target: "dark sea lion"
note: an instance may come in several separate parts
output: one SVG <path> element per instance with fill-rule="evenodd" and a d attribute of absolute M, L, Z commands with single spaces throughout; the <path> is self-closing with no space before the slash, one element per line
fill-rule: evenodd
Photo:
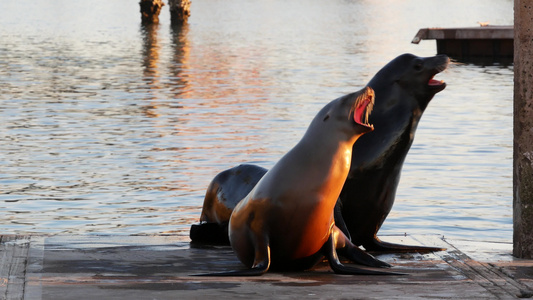
<path fill-rule="evenodd" d="M 373 107 L 374 94 L 371 88 L 367 87 L 359 91 L 339 98 L 326 105 L 313 119 L 302 139 L 265 174 L 246 197 L 237 204 L 232 213 L 229 224 L 229 237 L 231 245 L 240 261 L 249 269 L 205 275 L 232 276 L 260 275 L 272 268 L 282 270 L 303 270 L 313 267 L 325 254 L 334 272 L 344 274 L 392 274 L 388 272 L 351 267 L 341 264 L 337 256 L 337 248 L 349 257 L 372 266 L 387 266 L 352 244 L 335 225 L 333 211 L 344 182 L 349 171 L 353 144 L 362 135 L 373 130 L 373 126 L 367 123 L 369 113 Z"/>
<path fill-rule="evenodd" d="M 207 244 L 214 244 L 229 245 L 228 226 L 230 216 L 237 203 L 247 195 L 268 170 L 259 166 L 250 164 L 242 164 L 237 166 L 223 171 L 215 176 L 208 186 L 204 199 L 199 224 L 192 224 L 190 230 L 190 238 L 194 243 Z M 342 217 L 339 205 L 336 204 L 334 213 L 336 226 L 349 236 L 347 228 Z"/>
<path fill-rule="evenodd" d="M 190 231 L 190 237 L 192 241 L 200 243 L 223 244 L 229 244 L 228 229 L 228 225 L 231 213 L 239 201 L 247 195 L 268 170 L 259 166 L 247 164 L 242 164 L 215 175 L 208 187 L 205 196 L 199 224 L 192 224 Z"/>
<path fill-rule="evenodd" d="M 413 141 L 416 129 L 423 112 L 434 95 L 446 87 L 445 82 L 433 80 L 433 76 L 445 69 L 449 61 L 448 57 L 444 55 L 422 58 L 409 54 L 404 54 L 394 59 L 379 71 L 367 85 L 376 90 L 376 100 L 375 111 L 371 117 L 371 123 L 380 125 L 372 133 L 364 135 L 354 146 L 351 170 L 335 209 L 335 224 L 357 245 L 362 245 L 368 250 L 379 251 L 424 252 L 444 250 L 441 248 L 395 245 L 380 241 L 377 237 L 377 233 L 393 205 L 403 163 Z M 265 173 L 266 169 L 252 165 L 242 165 L 231 169 L 234 173 L 239 172 L 239 176 L 248 178 L 247 182 L 238 189 L 232 185 L 238 183 L 240 179 L 232 180 L 215 178 L 209 188 L 216 187 L 216 191 L 207 190 L 210 195 L 224 195 L 224 199 L 205 201 L 204 206 L 222 202 L 231 210 L 242 199 L 241 195 L 249 192 Z M 209 242 L 219 241 L 228 243 L 226 229 L 228 219 L 219 218 L 218 223 L 203 222 L 190 228 L 192 241 Z M 239 195 L 230 191 L 239 190 Z"/>
<path fill-rule="evenodd" d="M 370 120 L 377 130 L 364 136 L 354 145 L 351 169 L 343 188 L 338 205 L 352 241 L 356 245 L 361 245 L 368 251 L 419 252 L 439 251 L 445 249 L 439 248 L 400 245 L 383 242 L 378 239 L 377 233 L 393 206 L 403 164 L 406 156 L 413 142 L 418 123 L 426 107 L 435 94 L 443 90 L 447 86 L 444 82 L 433 79 L 436 74 L 445 70 L 450 60 L 446 55 L 423 58 L 408 54 L 404 54 L 391 61 L 370 80 L 368 86 L 374 89 L 376 96 L 376 102 Z"/>

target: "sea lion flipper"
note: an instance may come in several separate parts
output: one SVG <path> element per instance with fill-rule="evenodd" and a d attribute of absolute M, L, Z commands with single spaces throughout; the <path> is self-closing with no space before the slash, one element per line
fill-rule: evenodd
<path fill-rule="evenodd" d="M 402 273 L 389 272 L 377 270 L 373 270 L 364 268 L 347 266 L 342 264 L 339 259 L 337 255 L 335 243 L 333 239 L 333 235 L 332 233 L 323 248 L 324 254 L 327 258 L 331 268 L 336 274 L 353 275 L 406 275 Z"/>
<path fill-rule="evenodd" d="M 259 276 L 267 272 L 270 266 L 270 256 L 269 258 L 270 251 L 268 251 L 268 255 L 261 260 L 256 263 L 254 261 L 254 266 L 251 268 L 242 270 L 238 270 L 223 272 L 214 273 L 196 274 L 190 276 L 212 276 L 216 277 L 223 276 L 223 277 L 228 276 Z"/>
<path fill-rule="evenodd" d="M 335 226 L 337 226 L 344 234 L 347 238 L 349 240 L 351 240 L 351 237 L 349 231 L 345 222 L 342 215 L 342 203 L 340 199 L 341 198 L 339 198 L 336 203 L 334 208 L 334 212 Z"/>
<path fill-rule="evenodd" d="M 267 270 L 268 272 L 268 267 L 262 266 L 258 266 L 260 267 L 241 270 L 236 270 L 232 271 L 215 273 L 195 274 L 191 275 L 192 276 L 201 276 L 205 277 L 210 276 L 217 277 L 246 276 L 259 276 L 265 274 Z"/>
<path fill-rule="evenodd" d="M 363 244 L 366 250 L 370 251 L 383 252 L 389 252 L 396 253 L 400 252 L 405 253 L 411 253 L 415 252 L 422 253 L 436 252 L 441 251 L 445 251 L 446 248 L 409 245 L 396 244 L 382 241 L 376 236 L 372 240 Z"/>
<path fill-rule="evenodd" d="M 341 255 L 345 257 L 355 263 L 367 266 L 373 267 L 377 267 L 381 268 L 386 267 L 388 268 L 392 266 L 387 263 L 377 259 L 353 244 L 336 225 L 332 229 L 332 234 L 331 234 L 334 244 L 335 242 L 336 251 Z"/>
<path fill-rule="evenodd" d="M 210 276 L 216 277 L 247 276 L 259 276 L 267 272 L 269 267 L 269 264 L 261 264 L 257 266 L 252 268 L 247 269 L 230 271 L 224 272 L 214 273 L 196 274 L 190 275 L 193 276 L 201 276 L 205 277 Z"/>
<path fill-rule="evenodd" d="M 225 272 L 213 273 L 199 274 L 191 275 L 194 276 L 252 276 L 258 276 L 263 274 L 267 272 L 270 266 L 270 248 L 267 237 L 263 235 L 260 235 L 260 238 L 255 239 L 254 249 L 255 247 L 255 255 L 254 259 L 253 264 L 251 268 L 242 270 L 237 270 Z"/>
<path fill-rule="evenodd" d="M 191 243 L 208 244 L 215 244 L 228 245 L 230 244 L 228 236 L 228 224 L 227 222 L 219 224 L 220 223 L 200 222 L 201 223 L 191 225 L 190 232 Z"/>

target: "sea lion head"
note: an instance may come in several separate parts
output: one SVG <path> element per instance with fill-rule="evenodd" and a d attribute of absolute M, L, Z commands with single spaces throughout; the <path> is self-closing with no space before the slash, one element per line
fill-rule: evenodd
<path fill-rule="evenodd" d="M 406 59 L 409 65 L 405 69 L 405 73 L 397 81 L 398 84 L 412 91 L 422 110 L 424 110 L 435 94 L 441 91 L 446 87 L 445 81 L 433 79 L 435 75 L 445 70 L 449 62 L 449 58 L 445 55 L 439 55 L 432 57 L 421 58 L 410 54 L 406 54 L 400 57 L 402 59 Z"/>
<path fill-rule="evenodd" d="M 447 86 L 444 81 L 434 79 L 435 75 L 445 70 L 450 60 L 446 55 L 439 55 L 431 57 L 419 57 L 412 54 L 403 54 L 394 59 L 379 71 L 369 84 L 376 90 L 388 88 L 389 89 L 400 90 L 409 94 L 416 103 L 411 103 L 417 106 L 423 112 L 435 94 L 443 90 Z"/>
<path fill-rule="evenodd" d="M 369 121 L 375 126 L 376 130 L 361 137 L 354 146 L 354 155 L 352 159 L 351 177 L 356 172 L 362 172 L 370 168 L 381 169 L 385 163 L 395 167 L 395 173 L 400 171 L 405 157 L 414 139 L 415 132 L 420 119 L 428 104 L 435 95 L 446 87 L 445 83 L 434 78 L 439 73 L 446 69 L 450 59 L 445 55 L 439 55 L 431 57 L 419 57 L 412 54 L 402 54 L 391 61 L 378 71 L 368 84 L 375 92 L 376 101 Z"/>
<path fill-rule="evenodd" d="M 343 128 L 339 131 L 346 133 L 350 137 L 357 136 L 374 130 L 373 125 L 369 123 L 369 117 L 374 105 L 375 94 L 372 88 L 366 87 L 358 91 L 341 97 L 331 102 L 317 115 L 317 119 L 321 120 L 322 126 L 334 126 L 337 128 Z"/>

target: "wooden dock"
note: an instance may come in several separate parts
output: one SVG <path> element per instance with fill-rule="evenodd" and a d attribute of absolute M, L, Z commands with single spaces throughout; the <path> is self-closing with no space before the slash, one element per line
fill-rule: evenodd
<path fill-rule="evenodd" d="M 325 262 L 306 272 L 269 273 L 258 277 L 194 277 L 189 275 L 193 274 L 243 268 L 229 247 L 193 247 L 185 236 L 2 236 L 0 244 L 0 299 L 186 299 L 292 299 L 298 297 L 309 299 L 504 299 L 528 298 L 533 296 L 533 260 L 520 260 L 511 258 L 511 244 L 450 240 L 435 236 L 388 236 L 383 238 L 387 241 L 448 247 L 446 251 L 428 254 L 382 254 L 377 257 L 394 265 L 393 270 L 408 274 L 401 276 L 354 276 L 333 274 Z"/>
<path fill-rule="evenodd" d="M 480 59 L 484 59 L 496 61 L 507 61 L 512 62 L 514 50 L 513 42 L 514 40 L 514 31 L 513 26 L 482 26 L 478 27 L 454 28 L 426 28 L 420 29 L 411 42 L 417 44 L 422 40 L 436 40 L 438 54 L 445 54 L 451 57 L 461 60 Z"/>

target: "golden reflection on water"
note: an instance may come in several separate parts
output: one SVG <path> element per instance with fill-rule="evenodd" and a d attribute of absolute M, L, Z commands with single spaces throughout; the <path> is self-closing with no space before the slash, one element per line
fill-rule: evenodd
<path fill-rule="evenodd" d="M 178 145 L 183 139 L 187 144 L 162 148 L 154 147 L 149 150 L 154 154 L 144 158 L 155 163 L 161 160 L 160 152 L 169 153 L 164 164 L 176 166 L 179 170 L 179 179 L 163 176 L 158 179 L 159 183 L 144 187 L 145 190 L 155 190 L 167 192 L 196 193 L 201 197 L 206 185 L 190 181 L 202 171 L 207 174 L 203 181 L 208 181 L 212 174 L 220 171 L 222 167 L 210 166 L 200 165 L 196 162 L 203 159 L 202 152 L 217 153 L 239 150 L 226 145 L 234 145 L 240 141 L 246 145 L 239 147 L 249 153 L 265 153 L 261 146 L 256 143 L 259 138 L 248 135 L 250 130 L 260 131 L 261 127 L 257 127 L 252 120 L 259 121 L 265 118 L 261 108 L 261 101 L 267 99 L 258 68 L 259 64 L 254 64 L 252 68 L 237 54 L 232 60 L 220 56 L 222 49 L 208 47 L 200 50 L 201 56 L 196 55 L 191 61 L 190 52 L 194 50 L 189 41 L 188 36 L 189 24 L 179 27 L 170 26 L 170 36 L 169 55 L 162 53 L 161 38 L 161 25 L 153 25 L 143 26 L 141 31 L 142 35 L 143 80 L 148 88 L 147 97 L 143 100 L 150 103 L 142 107 L 147 117 L 166 120 L 161 122 L 153 120 L 153 131 L 158 133 L 161 137 L 170 136 Z M 227 123 L 230 115 L 234 123 L 241 124 L 242 128 Z M 219 164 L 226 163 L 224 157 L 220 157 Z M 157 176 L 159 170 L 149 171 Z M 162 90 L 171 92 L 162 94 Z M 169 60 L 162 62 L 162 57 Z"/>
<path fill-rule="evenodd" d="M 508 8 L 508 0 L 471 1 L 447 0 L 438 4 L 427 1 L 275 1 L 261 2 L 239 1 L 193 1 L 193 14 L 185 26 L 171 27 L 163 11 L 160 25 L 141 27 L 136 3 L 124 0 L 93 0 L 89 10 L 86 1 L 61 2 L 61 18 L 55 18 L 57 4 L 22 0 L 3 4 L 5 15 L 0 21 L 0 79 L 3 83 L 0 98 L 0 138 L 6 143 L 0 143 L 0 211 L 4 214 L 3 232 L 137 233 L 185 232 L 198 216 L 206 187 L 216 173 L 240 163 L 251 162 L 268 167 L 299 140 L 313 116 L 328 101 L 362 87 L 383 64 L 402 52 L 413 52 L 421 56 L 434 55 L 435 45 L 429 42 L 414 46 L 409 42 L 420 27 L 467 25 L 490 14 L 493 25 L 512 18 L 512 7 Z M 481 231 L 490 238 L 510 233 L 509 185 L 511 144 L 508 140 L 512 110 L 502 114 L 511 102 L 512 70 L 506 67 L 453 66 L 440 77 L 450 84 L 429 106 L 420 124 L 414 144 L 405 164 L 395 206 L 385 225 L 389 232 L 436 233 L 445 231 L 469 237 Z M 490 109 L 503 104 L 497 112 Z"/>

